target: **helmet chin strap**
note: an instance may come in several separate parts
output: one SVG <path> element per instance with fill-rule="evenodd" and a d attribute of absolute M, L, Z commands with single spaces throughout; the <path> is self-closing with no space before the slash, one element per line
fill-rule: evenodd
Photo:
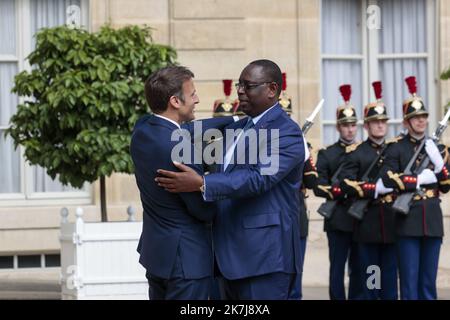
<path fill-rule="evenodd" d="M 414 129 L 410 121 L 412 119 L 408 119 L 407 121 L 409 125 L 409 130 L 413 131 L 412 132 L 412 134 L 411 134 L 414 138 L 419 139 L 423 138 L 426 135 L 423 133 L 421 134 L 419 133 L 415 130 Z"/>

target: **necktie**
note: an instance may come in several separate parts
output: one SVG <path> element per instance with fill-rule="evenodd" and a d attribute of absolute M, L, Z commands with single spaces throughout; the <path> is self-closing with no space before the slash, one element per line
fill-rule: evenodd
<path fill-rule="evenodd" d="M 249 129 L 255 126 L 254 121 L 253 123 L 252 119 L 249 119 L 243 129 L 243 131 L 238 137 L 230 149 L 226 153 L 224 161 L 224 171 L 226 170 L 231 160 L 231 159 L 234 155 L 236 147 L 239 141 L 244 135 L 245 132 Z"/>

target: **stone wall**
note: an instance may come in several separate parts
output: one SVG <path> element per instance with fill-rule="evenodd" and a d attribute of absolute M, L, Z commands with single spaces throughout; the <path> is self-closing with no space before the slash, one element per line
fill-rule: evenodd
<path fill-rule="evenodd" d="M 221 80 L 227 78 L 238 79 L 240 72 L 250 61 L 260 58 L 275 60 L 288 75 L 288 91 L 293 101 L 293 119 L 301 124 L 320 99 L 320 0 L 244 0 L 96 0 L 90 2 L 90 18 L 91 30 L 96 31 L 103 23 L 111 23 L 115 28 L 130 24 L 146 24 L 154 28 L 153 36 L 156 42 L 173 45 L 178 51 L 180 62 L 193 70 L 196 75 L 196 84 L 200 99 L 196 114 L 198 118 L 210 117 L 214 100 L 223 96 Z M 0 252 L 58 250 L 59 206 L 20 208 L 0 208 L 0 218 L 5 227 L 0 233 Z M 304 285 L 328 285 L 328 252 L 325 234 L 322 230 L 322 219 L 315 211 L 322 200 L 312 197 L 308 199 L 311 215 L 310 235 L 307 249 Z M 110 220 L 126 220 L 126 206 L 132 204 L 138 207 L 138 217 L 142 216 L 139 194 L 133 176 L 117 174 L 106 180 Z M 450 65 L 450 0 L 438 0 L 439 18 L 436 23 L 439 34 L 439 71 Z M 440 265 L 439 285 L 450 287 L 450 236 L 444 240 Z M 98 184 L 94 184 L 94 204 L 84 206 L 87 220 L 99 220 L 99 209 Z M 322 136 L 319 119 L 308 135 L 308 139 L 315 146 L 321 146 Z M 442 107 L 450 98 L 450 82 L 439 82 L 440 96 L 437 100 Z M 446 215 L 445 221 L 446 231 L 450 235 L 450 207 L 449 196 L 445 196 L 442 206 Z M 450 143 L 450 129 L 445 136 L 446 143 Z M 237 96 L 233 87 L 232 97 Z"/>

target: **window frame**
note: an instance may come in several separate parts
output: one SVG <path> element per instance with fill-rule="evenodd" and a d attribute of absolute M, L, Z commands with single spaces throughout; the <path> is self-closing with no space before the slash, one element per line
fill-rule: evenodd
<path fill-rule="evenodd" d="M 91 184 L 87 183 L 83 186 L 83 190 L 79 191 L 47 192 L 35 192 L 33 185 L 34 181 L 33 174 L 33 167 L 25 160 L 23 146 L 18 147 L 20 158 L 20 193 L 0 193 L 0 207 L 17 206 L 58 205 L 62 204 L 77 205 L 93 204 L 93 188 Z M 31 33 L 30 18 L 31 0 L 15 0 L 16 30 L 16 55 L 0 55 L 0 62 L 16 62 L 18 71 L 31 71 L 31 67 L 26 58 L 31 51 Z M 90 31 L 91 29 L 90 20 L 89 0 L 81 0 L 81 25 L 86 27 Z M 24 103 L 24 97 L 18 97 L 18 104 Z M 0 126 L 1 130 L 7 129 L 10 126 Z"/>
<path fill-rule="evenodd" d="M 439 74 L 436 64 L 437 59 L 436 55 L 438 51 L 436 39 L 437 31 L 437 4 L 435 0 L 426 0 L 426 17 L 427 29 L 426 33 L 427 41 L 427 52 L 417 53 L 386 54 L 380 53 L 379 46 L 379 30 L 368 30 L 366 26 L 368 5 L 378 5 L 378 0 L 361 0 L 361 26 L 362 30 L 361 35 L 361 54 L 344 55 L 334 54 L 323 54 L 322 45 L 322 9 L 323 1 L 320 1 L 320 18 L 319 31 L 320 37 L 319 41 L 320 49 L 320 95 L 323 96 L 323 60 L 360 60 L 362 64 L 361 70 L 363 83 L 362 84 L 363 93 L 362 94 L 363 104 L 362 108 L 375 98 L 373 92 L 369 88 L 371 83 L 379 80 L 379 61 L 385 59 L 411 59 L 425 58 L 427 66 L 427 83 L 429 122 L 428 131 L 433 132 L 437 125 L 437 119 L 438 113 L 435 107 L 430 107 L 436 105 L 438 90 L 436 75 Z M 321 140 L 323 143 L 324 135 L 324 127 L 337 124 L 335 120 L 321 120 Z M 403 120 L 400 118 L 391 118 L 388 122 L 389 125 L 401 124 Z M 363 119 L 359 119 L 357 123 L 359 131 L 364 124 Z M 363 129 L 363 139 L 367 139 L 367 132 Z"/>

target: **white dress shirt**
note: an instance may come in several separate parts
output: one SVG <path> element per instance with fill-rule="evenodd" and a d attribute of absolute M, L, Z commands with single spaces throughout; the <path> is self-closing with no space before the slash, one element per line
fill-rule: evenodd
<path fill-rule="evenodd" d="M 241 131 L 237 138 L 234 142 L 233 144 L 227 151 L 224 158 L 224 172 L 230 163 L 234 153 L 237 144 L 243 133 L 243 131 Z M 259 115 L 253 118 L 251 118 L 247 121 L 253 121 L 254 125 L 256 125 L 259 120 L 268 112 L 275 107 L 278 103 L 277 103 Z"/>
<path fill-rule="evenodd" d="M 176 126 L 179 128 L 177 129 L 181 129 L 180 125 L 175 121 L 164 116 L 156 114 L 153 115 L 159 118 L 163 119 L 172 123 Z"/>

